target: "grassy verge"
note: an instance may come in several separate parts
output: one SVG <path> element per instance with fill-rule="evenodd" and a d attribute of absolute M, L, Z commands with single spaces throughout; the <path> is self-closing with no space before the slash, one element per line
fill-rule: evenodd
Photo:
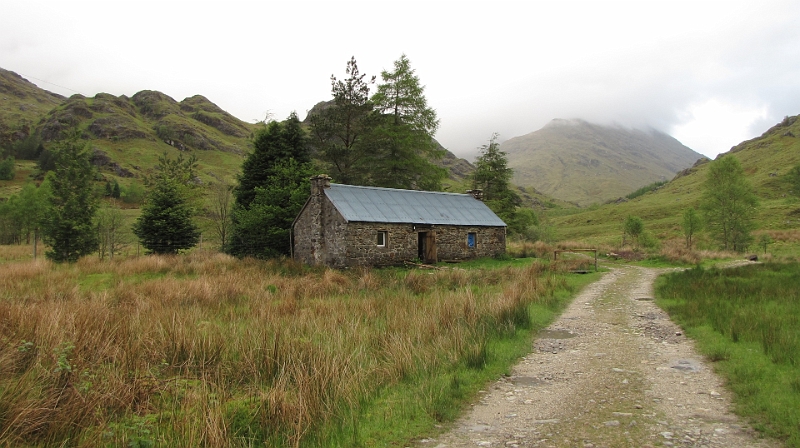
<path fill-rule="evenodd" d="M 716 371 L 723 375 L 736 397 L 736 412 L 751 419 L 757 429 L 782 440 L 789 446 L 800 447 L 800 339 L 800 263 L 773 263 L 728 269 L 695 269 L 662 277 L 657 284 L 656 293 L 659 305 L 683 326 L 689 336 L 697 340 L 699 349 L 714 363 Z"/>
<path fill-rule="evenodd" d="M 594 277 L 564 274 L 571 266 L 536 260 L 485 261 L 434 271 L 395 269 L 338 271 L 306 268 L 290 262 L 238 260 L 216 253 L 198 251 L 187 256 L 122 258 L 101 262 L 92 256 L 72 265 L 54 265 L 45 261 L 0 262 L 0 446 L 346 446 L 401 445 L 453 418 L 482 385 L 506 371 L 517 358 L 530 350 L 530 335 L 556 315 L 576 289 Z"/>

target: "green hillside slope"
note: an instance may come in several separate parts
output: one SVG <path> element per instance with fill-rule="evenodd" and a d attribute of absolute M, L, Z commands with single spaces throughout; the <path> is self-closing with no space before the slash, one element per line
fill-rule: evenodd
<path fill-rule="evenodd" d="M 199 158 L 200 174 L 202 180 L 224 179 L 230 181 L 238 171 L 243 156 L 248 150 L 250 137 L 256 126 L 245 123 L 225 112 L 204 97 L 198 95 L 179 102 L 162 93 L 154 91 L 141 91 L 130 98 L 101 93 L 92 98 L 74 95 L 42 117 L 37 129 L 45 144 L 57 140 L 65 130 L 75 128 L 80 129 L 92 148 L 96 165 L 100 166 L 105 174 L 128 178 L 132 177 L 141 178 L 155 165 L 158 156 L 165 152 L 191 151 Z"/>
<path fill-rule="evenodd" d="M 41 116 L 63 101 L 64 97 L 44 90 L 13 72 L 0 68 L 0 148 L 6 147 L 17 141 L 27 138 L 33 127 L 39 120 Z"/>
<path fill-rule="evenodd" d="M 657 190 L 630 201 L 609 204 L 587 210 L 551 217 L 560 239 L 585 241 L 589 244 L 620 244 L 623 220 L 629 215 L 641 217 L 645 223 L 645 228 L 662 241 L 682 237 L 681 222 L 683 212 L 690 207 L 698 208 L 702 184 L 706 177 L 708 163 L 701 163 L 682 172 L 666 185 Z M 800 199 L 789 192 L 789 188 L 783 177 L 792 167 L 800 163 L 800 121 L 796 116 L 787 118 L 757 138 L 743 142 L 719 157 L 735 157 L 739 159 L 761 203 L 757 218 L 757 225 L 760 230 L 776 233 L 800 229 Z"/>
<path fill-rule="evenodd" d="M 513 182 L 522 186 L 531 186 L 545 194 L 584 206 L 622 197 L 647 184 L 671 179 L 677 172 L 690 166 L 703 156 L 686 147 L 672 137 L 654 130 L 644 131 L 612 126 L 595 125 L 581 120 L 554 120 L 545 127 L 535 132 L 505 141 L 500 148 L 508 154 L 509 166 L 515 171 Z"/>

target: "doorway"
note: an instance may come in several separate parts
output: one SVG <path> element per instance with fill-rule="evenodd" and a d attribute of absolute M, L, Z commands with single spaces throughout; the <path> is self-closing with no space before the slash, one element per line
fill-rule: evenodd
<path fill-rule="evenodd" d="M 423 232 L 418 232 L 418 257 L 423 263 L 432 264 L 437 262 L 437 254 L 435 238 L 435 232 L 431 231 L 427 231 Z"/>

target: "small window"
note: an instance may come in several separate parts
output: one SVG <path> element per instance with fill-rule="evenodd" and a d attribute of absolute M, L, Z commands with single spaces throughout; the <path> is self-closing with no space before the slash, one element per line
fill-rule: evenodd
<path fill-rule="evenodd" d="M 468 233 L 467 242 L 469 248 L 475 248 L 476 244 L 476 233 Z"/>
<path fill-rule="evenodd" d="M 387 242 L 387 232 L 385 231 L 378 231 L 377 234 L 377 246 L 380 247 L 385 247 Z"/>

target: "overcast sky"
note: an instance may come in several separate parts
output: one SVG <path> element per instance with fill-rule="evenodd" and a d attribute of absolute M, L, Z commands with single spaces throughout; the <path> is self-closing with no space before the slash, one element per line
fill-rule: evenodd
<path fill-rule="evenodd" d="M 436 138 L 456 155 L 469 156 L 496 131 L 502 140 L 536 131 L 554 118 L 578 118 L 597 123 L 654 128 L 673 135 L 687 146 L 712 158 L 743 140 L 755 137 L 788 115 L 800 115 L 800 1 L 645 1 L 623 2 L 591 1 L 566 2 L 440 1 L 303 2 L 297 1 L 70 1 L 0 0 L 0 67 L 14 71 L 43 88 L 68 96 L 77 92 L 91 97 L 100 92 L 130 96 L 141 90 L 159 90 L 179 101 L 199 93 L 247 123 L 264 119 L 267 114 L 281 121 L 293 110 L 302 118 L 315 103 L 330 99 L 330 74 L 343 78 L 346 62 L 354 55 L 363 74 L 378 75 L 405 52 L 424 86 L 429 105 L 436 110 L 441 122 Z"/>

